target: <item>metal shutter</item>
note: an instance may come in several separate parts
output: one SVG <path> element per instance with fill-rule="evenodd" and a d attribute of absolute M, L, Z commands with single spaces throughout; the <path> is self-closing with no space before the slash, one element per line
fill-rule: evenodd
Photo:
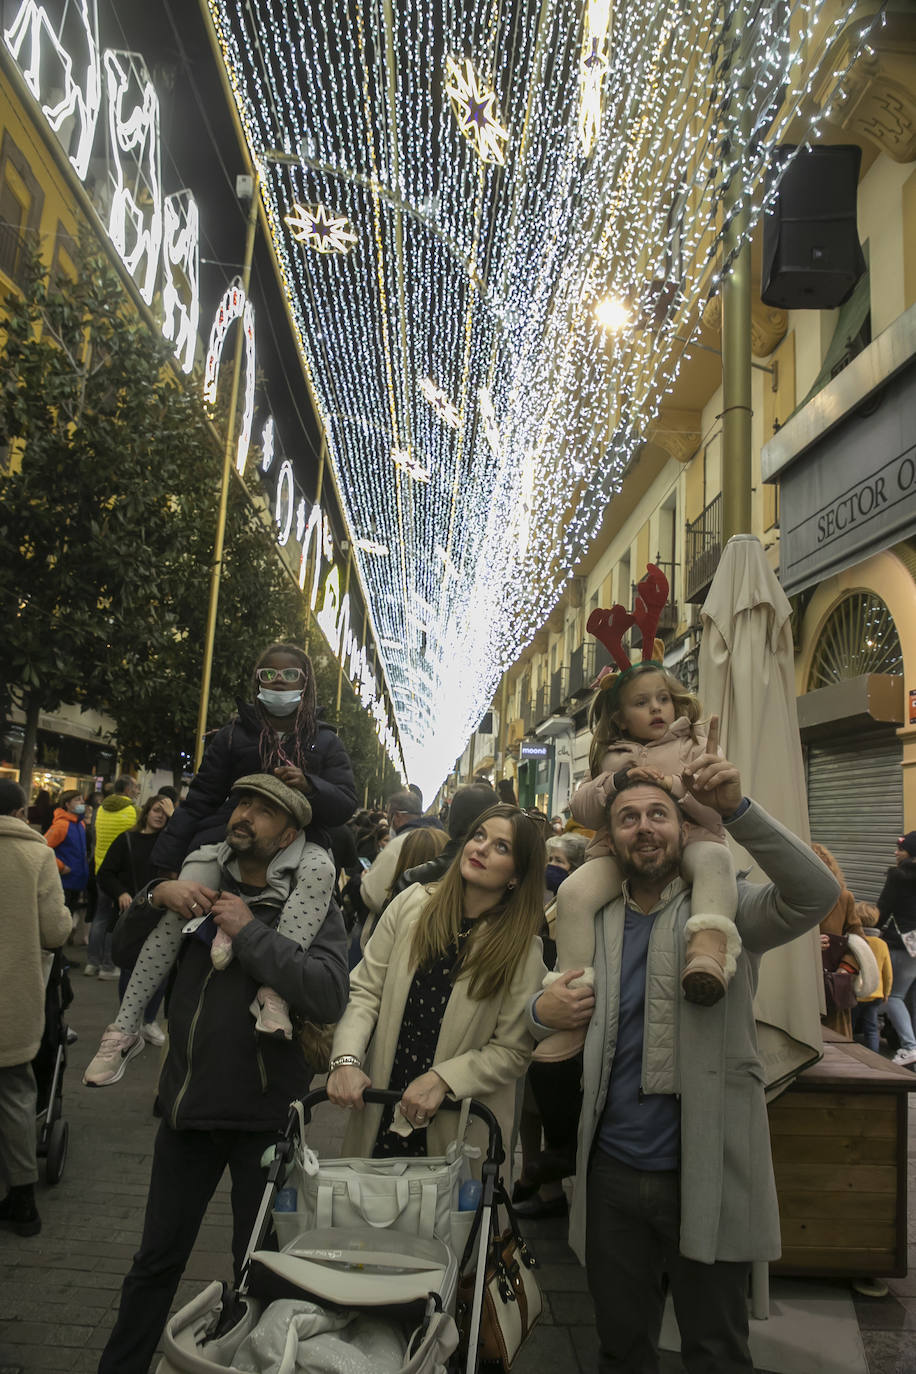
<path fill-rule="evenodd" d="M 894 847 L 903 827 L 902 745 L 894 728 L 809 744 L 807 751 L 807 785 L 811 837 L 831 851 L 842 868 L 849 888 L 857 899 L 874 901 L 880 893 L 888 867 L 894 862 Z"/>

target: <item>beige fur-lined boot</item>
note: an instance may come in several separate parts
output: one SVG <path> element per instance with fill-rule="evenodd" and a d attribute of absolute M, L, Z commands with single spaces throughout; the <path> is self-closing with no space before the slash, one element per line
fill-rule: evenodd
<path fill-rule="evenodd" d="M 561 1062 L 575 1056 L 583 1046 L 588 1026 L 573 1030 L 558 1030 L 538 1043 L 532 1057 L 537 1062 L 548 1063 Z M 595 978 L 593 967 L 584 968 L 582 976 L 571 983 L 570 987 L 594 986 Z M 559 979 L 564 971 L 560 970 L 546 973 L 542 986 L 546 988 Z"/>
<path fill-rule="evenodd" d="M 680 979 L 686 1000 L 701 1006 L 712 1006 L 722 998 L 735 972 L 737 957 L 741 950 L 741 941 L 733 921 L 719 915 L 692 915 L 684 928 L 688 938 L 685 966 Z"/>

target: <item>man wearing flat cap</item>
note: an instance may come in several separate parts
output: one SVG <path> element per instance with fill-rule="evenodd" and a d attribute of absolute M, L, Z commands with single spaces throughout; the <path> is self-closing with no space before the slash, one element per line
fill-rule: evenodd
<path fill-rule="evenodd" d="M 254 1017 L 260 995 L 272 991 L 287 1006 L 293 1024 L 335 1022 L 342 1014 L 348 994 L 346 936 L 341 914 L 333 902 L 317 922 L 291 895 L 304 892 L 310 861 L 319 867 L 325 852 L 304 838 L 311 811 L 307 799 L 273 775 L 257 774 L 237 780 L 225 841 L 198 849 L 184 861 L 179 879 L 153 883 L 137 897 L 124 923 L 147 921 L 159 910 L 159 925 L 183 925 L 168 1006 L 169 1043 L 157 1091 L 162 1118 L 155 1145 L 143 1238 L 123 1286 L 118 1317 L 98 1367 L 100 1374 L 146 1374 L 211 1197 L 227 1166 L 232 1176 L 233 1256 L 237 1280 L 266 1182 L 260 1158 L 285 1130 L 290 1102 L 307 1092 L 313 1074 L 297 1034 L 263 1033 Z"/>

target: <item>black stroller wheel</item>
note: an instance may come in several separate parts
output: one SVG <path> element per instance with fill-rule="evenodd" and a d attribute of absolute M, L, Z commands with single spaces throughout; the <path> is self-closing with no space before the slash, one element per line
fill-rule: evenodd
<path fill-rule="evenodd" d="M 49 1185 L 56 1185 L 61 1179 L 63 1175 L 68 1152 L 69 1136 L 69 1123 L 58 1118 L 53 1123 L 48 1134 L 46 1160 L 46 1180 Z"/>

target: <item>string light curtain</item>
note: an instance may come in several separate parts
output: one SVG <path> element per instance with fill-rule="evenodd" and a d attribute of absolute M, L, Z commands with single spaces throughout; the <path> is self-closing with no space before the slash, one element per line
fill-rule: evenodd
<path fill-rule="evenodd" d="M 390 687 L 409 774 L 431 793 L 443 780 L 489 702 L 502 673 L 542 623 L 595 533 L 673 379 L 704 302 L 717 289 L 725 193 L 746 197 L 757 220 L 769 152 L 781 140 L 817 136 L 813 62 L 848 23 L 856 6 L 821 0 L 617 0 L 583 0 L 579 7 L 543 0 L 476 5 L 466 0 L 244 0 L 208 0 L 253 160 L 259 172 L 294 326 L 316 396 Z M 616 314 L 614 333 L 602 327 L 594 309 L 610 299 Z"/>

